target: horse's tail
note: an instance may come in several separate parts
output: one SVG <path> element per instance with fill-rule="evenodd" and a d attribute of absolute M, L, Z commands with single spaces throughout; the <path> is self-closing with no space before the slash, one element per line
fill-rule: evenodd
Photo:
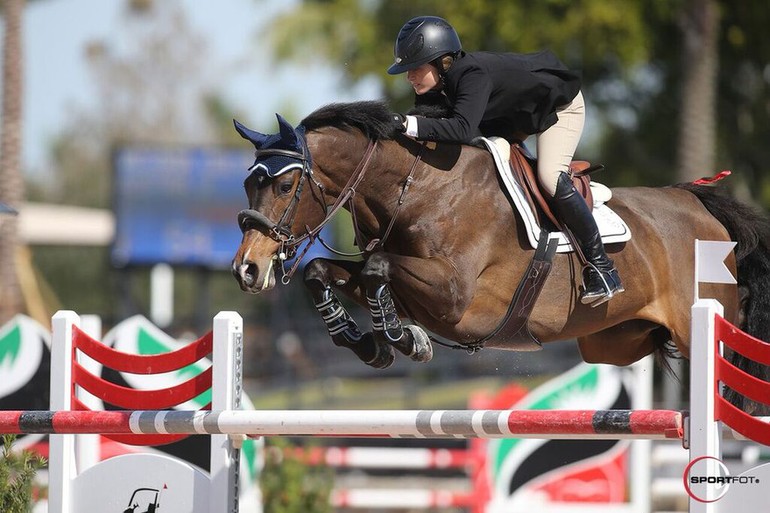
<path fill-rule="evenodd" d="M 675 187 L 684 189 L 694 194 L 711 214 L 726 228 L 732 240 L 736 242 L 737 278 L 741 302 L 741 322 L 739 328 L 749 334 L 763 341 L 770 342 L 770 218 L 751 207 L 719 192 L 712 187 L 689 184 L 680 184 Z M 730 358 L 733 364 L 755 376 L 770 382 L 770 368 L 734 353 Z M 751 404 L 733 391 L 728 391 L 726 397 L 735 404 L 750 412 L 759 408 L 766 410 L 768 406 Z"/>

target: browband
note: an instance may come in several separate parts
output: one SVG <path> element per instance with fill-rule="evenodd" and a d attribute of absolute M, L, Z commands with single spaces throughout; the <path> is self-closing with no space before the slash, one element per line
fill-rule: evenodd
<path fill-rule="evenodd" d="M 282 156 L 298 159 L 303 161 L 307 160 L 306 156 L 302 153 L 296 151 L 279 149 L 263 149 L 255 151 L 255 158 L 277 155 Z"/>

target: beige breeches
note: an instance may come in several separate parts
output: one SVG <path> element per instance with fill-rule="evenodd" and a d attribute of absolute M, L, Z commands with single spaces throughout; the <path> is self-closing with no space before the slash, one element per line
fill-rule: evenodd
<path fill-rule="evenodd" d="M 585 116 L 585 108 L 583 94 L 579 92 L 572 102 L 557 109 L 558 121 L 553 125 L 543 132 L 537 135 L 537 151 L 538 167 L 537 171 L 538 179 L 545 190 L 552 198 L 555 194 L 558 177 L 560 172 L 568 172 L 569 165 L 572 160 L 583 131 Z"/>

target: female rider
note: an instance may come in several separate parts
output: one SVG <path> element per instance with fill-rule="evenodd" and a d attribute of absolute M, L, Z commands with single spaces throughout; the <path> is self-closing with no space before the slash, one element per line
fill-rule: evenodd
<path fill-rule="evenodd" d="M 443 95 L 451 107 L 451 117 L 437 118 L 396 114 L 406 134 L 419 140 L 468 143 L 477 136 L 502 136 L 509 140 L 523 139 L 522 135 L 537 135 L 537 176 L 544 191 L 549 195 L 554 214 L 572 233 L 588 263 L 583 272 L 582 303 L 598 306 L 624 290 L 614 262 L 607 256 L 595 221 L 584 200 L 573 185 L 568 175 L 568 169 L 583 130 L 585 111 L 579 75 L 569 70 L 549 51 L 527 54 L 480 52 L 463 52 L 457 32 L 445 19 L 432 16 L 421 16 L 408 21 L 400 30 L 395 43 L 395 62 L 388 69 L 389 74 L 407 73 L 407 78 L 416 92 L 416 104 L 436 102 L 425 100 L 438 94 Z"/>

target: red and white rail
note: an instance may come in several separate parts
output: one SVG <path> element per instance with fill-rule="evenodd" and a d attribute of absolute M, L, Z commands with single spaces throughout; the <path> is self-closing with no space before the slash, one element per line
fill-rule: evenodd
<path fill-rule="evenodd" d="M 0 411 L 0 433 L 111 434 L 219 434 L 261 436 L 287 435 L 296 436 L 353 436 L 407 438 L 504 438 L 508 437 L 562 439 L 662 439 L 681 438 L 683 431 L 681 412 L 670 410 L 336 410 L 315 410 L 198 411 Z"/>

